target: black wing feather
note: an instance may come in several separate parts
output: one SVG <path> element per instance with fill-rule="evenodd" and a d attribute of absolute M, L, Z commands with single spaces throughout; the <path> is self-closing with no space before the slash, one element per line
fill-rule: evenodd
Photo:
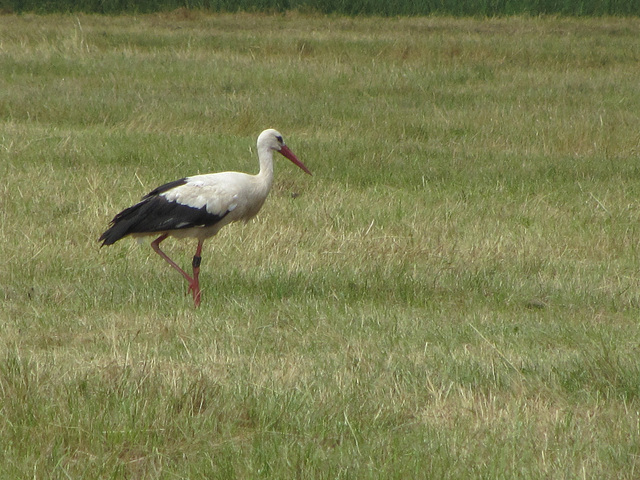
<path fill-rule="evenodd" d="M 176 187 L 181 186 L 187 183 L 187 179 L 185 176 L 184 178 L 167 183 L 156 188 L 147 194 L 142 197 L 142 199 L 150 198 L 161 194 Z"/>
<path fill-rule="evenodd" d="M 103 245 L 110 245 L 129 234 L 140 233 L 152 233 L 196 227 L 205 227 L 213 225 L 221 220 L 228 212 L 221 215 L 212 214 L 207 211 L 205 205 L 201 208 L 195 208 L 172 201 L 168 201 L 161 193 L 186 183 L 186 179 L 181 179 L 158 187 L 143 197 L 142 201 L 124 210 L 116 215 L 111 222 L 110 228 L 101 235 L 99 239 Z"/>

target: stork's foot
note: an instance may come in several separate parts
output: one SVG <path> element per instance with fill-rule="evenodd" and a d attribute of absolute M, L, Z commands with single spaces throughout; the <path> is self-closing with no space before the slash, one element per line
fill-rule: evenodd
<path fill-rule="evenodd" d="M 199 286 L 199 282 L 195 281 L 189 284 L 188 292 L 192 293 L 194 301 L 194 304 L 196 308 L 200 306 L 201 300 L 201 291 Z"/>

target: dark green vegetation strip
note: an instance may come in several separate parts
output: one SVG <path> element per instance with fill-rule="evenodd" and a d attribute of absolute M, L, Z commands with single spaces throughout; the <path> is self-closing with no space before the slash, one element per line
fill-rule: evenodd
<path fill-rule="evenodd" d="M 28 12 L 43 13 L 78 12 L 108 14 L 135 13 L 149 13 L 179 9 L 196 9 L 217 12 L 282 12 L 290 10 L 328 14 L 397 16 L 402 15 L 412 16 L 427 15 L 476 16 L 537 15 L 596 16 L 610 15 L 619 16 L 636 16 L 640 14 L 640 3 L 636 0 L 610 0 L 605 2 L 598 0 L 52 0 L 48 1 L 32 0 L 0 0 L 0 13 L 24 13 Z"/>

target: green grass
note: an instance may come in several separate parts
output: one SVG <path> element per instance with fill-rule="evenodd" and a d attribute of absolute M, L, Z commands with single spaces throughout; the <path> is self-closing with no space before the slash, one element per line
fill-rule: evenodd
<path fill-rule="evenodd" d="M 215 15 L 186 11 L 135 17 L 62 16 L 0 16 L 0 302 L 0 478 L 637 478 L 640 465 L 640 336 L 639 219 L 640 24 L 637 19 L 510 18 L 490 20 L 435 18 L 364 19 L 314 16 Z M 204 245 L 202 270 L 203 306 L 195 311 L 183 280 L 147 247 L 128 240 L 100 250 L 97 239 L 113 215 L 156 186 L 184 175 L 232 169 L 256 172 L 255 137 L 263 128 L 276 127 L 315 176 L 308 177 L 284 160 L 277 163 L 275 185 L 259 217 L 248 225 L 232 225 Z M 196 244 L 167 240 L 165 249 L 181 264 L 188 265 Z"/>

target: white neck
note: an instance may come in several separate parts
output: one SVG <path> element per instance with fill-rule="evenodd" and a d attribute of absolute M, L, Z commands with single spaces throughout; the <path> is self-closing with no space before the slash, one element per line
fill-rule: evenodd
<path fill-rule="evenodd" d="M 258 147 L 258 157 L 260 166 L 260 170 L 257 176 L 260 178 L 267 188 L 267 190 L 270 189 L 273 179 L 273 150 L 267 147 Z"/>

